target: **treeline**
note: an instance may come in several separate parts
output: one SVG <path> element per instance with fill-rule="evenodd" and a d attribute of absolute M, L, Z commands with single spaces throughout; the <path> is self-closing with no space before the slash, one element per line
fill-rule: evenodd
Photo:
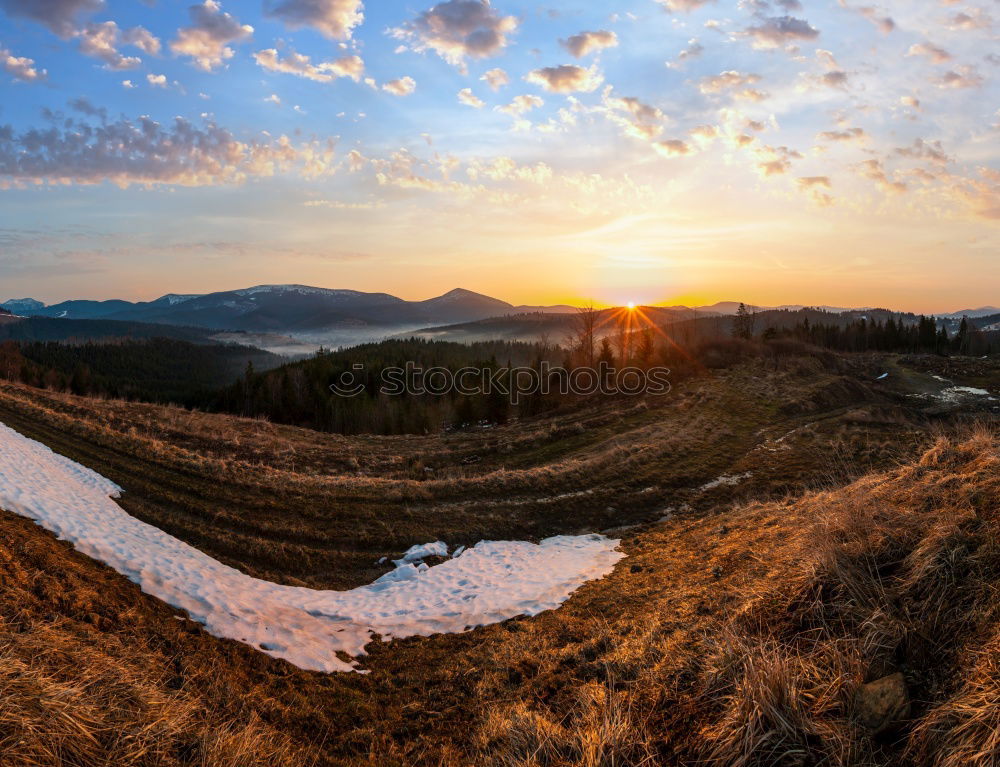
<path fill-rule="evenodd" d="M 100 343 L 114 339 L 134 340 L 173 339 L 199 344 L 210 344 L 214 331 L 201 328 L 162 325 L 127 321 L 29 317 L 0 325 L 0 341 L 7 340 L 23 342 L 61 341 L 79 343 L 89 341 Z"/>
<path fill-rule="evenodd" d="M 619 373 L 630 369 L 629 385 L 636 384 L 635 369 L 670 368 L 670 381 L 692 374 L 702 367 L 689 350 L 682 349 L 659 328 L 641 326 L 634 317 L 625 317 L 619 326 L 608 326 L 600 312 L 581 311 L 571 334 L 562 345 L 503 341 L 463 344 L 422 339 L 394 340 L 367 344 L 336 352 L 319 352 L 315 357 L 263 373 L 249 369 L 242 380 L 224 390 L 214 404 L 217 409 L 247 417 L 264 417 L 272 421 L 343 434 L 373 433 L 388 434 L 424 433 L 490 424 L 576 407 L 594 398 L 625 397 L 633 394 L 622 390 Z M 436 382 L 455 381 L 460 370 L 475 370 L 460 379 L 467 392 L 449 386 L 439 391 Z M 432 371 L 445 371 L 443 375 L 419 377 L 394 375 L 390 371 Z M 387 391 L 401 377 L 412 386 L 399 391 Z M 667 381 L 665 372 L 659 376 L 661 385 Z"/>
<path fill-rule="evenodd" d="M 432 432 L 447 426 L 463 427 L 480 423 L 504 423 L 511 415 L 508 397 L 486 383 L 486 378 L 500 376 L 512 367 L 535 365 L 558 356 L 559 349 L 545 345 L 498 341 L 469 344 L 411 339 L 365 344 L 339 352 L 320 351 L 315 357 L 262 373 L 250 368 L 239 382 L 223 390 L 213 403 L 216 408 L 230 413 L 342 434 L 399 434 Z M 466 375 L 463 382 L 471 389 L 482 389 L 484 393 L 464 394 L 453 390 L 437 393 L 437 381 L 426 381 L 426 391 L 419 391 L 419 378 L 408 392 L 390 393 L 383 392 L 389 369 L 408 371 L 441 369 L 451 374 L 470 367 L 480 371 L 480 375 Z"/>
<path fill-rule="evenodd" d="M 217 391 L 238 379 L 249 364 L 261 369 L 273 368 L 283 360 L 279 356 L 251 347 L 227 345 L 201 345 L 178 340 L 177 339 L 124 340 L 100 343 L 69 344 L 53 342 L 0 342 L 0 377 L 38 387 L 77 394 L 176 404 L 191 407 L 210 407 L 217 396 Z"/>
<path fill-rule="evenodd" d="M 955 354 L 982 356 L 993 352 L 993 345 L 990 336 L 972 325 L 964 317 L 957 332 L 953 335 L 933 317 L 919 316 L 915 323 L 907 323 L 890 316 L 884 321 L 862 318 L 846 324 L 811 323 L 806 319 L 792 328 L 779 330 L 770 327 L 763 332 L 763 339 L 790 338 L 837 351 L 852 352 L 865 352 Z M 736 325 L 734 332 L 745 332 L 746 322 Z"/>

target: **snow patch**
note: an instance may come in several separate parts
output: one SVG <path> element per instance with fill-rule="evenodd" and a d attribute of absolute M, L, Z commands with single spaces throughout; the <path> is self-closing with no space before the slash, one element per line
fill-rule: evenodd
<path fill-rule="evenodd" d="M 123 492 L 115 483 L 0 424 L 0 507 L 33 520 L 93 559 L 102 562 L 139 585 L 144 592 L 182 610 L 214 636 L 237 640 L 307 670 L 326 672 L 357 670 L 357 662 L 339 657 L 359 658 L 376 635 L 387 639 L 459 632 L 523 615 L 531 616 L 560 606 L 582 583 L 608 575 L 625 555 L 615 549 L 619 542 L 599 535 L 557 536 L 539 542 L 483 541 L 435 567 L 407 562 L 370 585 L 343 592 L 279 585 L 248 576 L 152 526 L 131 517 L 111 499 Z"/>
<path fill-rule="evenodd" d="M 723 475 L 703 485 L 699 488 L 699 492 L 705 492 L 723 486 L 734 486 L 747 479 L 753 475 L 750 471 L 745 473 L 736 475 Z"/>
<path fill-rule="evenodd" d="M 404 554 L 401 560 L 394 560 L 397 566 L 407 563 L 415 562 L 432 556 L 443 557 L 448 557 L 448 547 L 446 543 L 441 541 L 436 542 L 411 546 Z"/>

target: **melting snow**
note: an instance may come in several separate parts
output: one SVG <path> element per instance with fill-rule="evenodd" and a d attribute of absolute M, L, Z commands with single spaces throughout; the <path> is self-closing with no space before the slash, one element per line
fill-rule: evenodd
<path fill-rule="evenodd" d="M 405 552 L 401 560 L 394 561 L 397 566 L 407 563 L 415 562 L 432 556 L 447 557 L 448 553 L 448 547 L 446 543 L 441 541 L 413 546 Z"/>
<path fill-rule="evenodd" d="M 624 554 L 615 550 L 618 541 L 595 535 L 553 537 L 536 544 L 525 542 L 481 542 L 434 567 L 407 562 L 370 585 L 343 592 L 284 586 L 253 578 L 214 559 L 158 529 L 133 518 L 111 500 L 123 491 L 113 482 L 0 424 L 0 507 L 26 517 L 140 585 L 143 591 L 183 610 L 215 636 L 237 640 L 305 669 L 326 672 L 357 670 L 357 661 L 342 659 L 359 657 L 376 634 L 386 639 L 457 632 L 523 615 L 533 615 L 560 606 L 582 583 L 608 575 Z"/>
<path fill-rule="evenodd" d="M 964 396 L 979 397 L 984 397 L 990 399 L 995 399 L 988 390 L 966 386 L 953 386 L 942 391 L 939 396 L 946 401 L 953 401 L 960 399 Z"/>
<path fill-rule="evenodd" d="M 703 485 L 699 489 L 700 492 L 705 492 L 721 486 L 734 486 L 747 479 L 752 476 L 751 471 L 746 473 L 735 475 L 723 475 Z"/>

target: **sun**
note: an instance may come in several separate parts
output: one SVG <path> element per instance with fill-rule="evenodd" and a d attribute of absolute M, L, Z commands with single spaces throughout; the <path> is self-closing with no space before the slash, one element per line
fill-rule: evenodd
<path fill-rule="evenodd" d="M 630 301 L 629 303 L 628 301 L 627 307 L 629 311 L 634 311 L 636 307 L 635 303 Z"/>

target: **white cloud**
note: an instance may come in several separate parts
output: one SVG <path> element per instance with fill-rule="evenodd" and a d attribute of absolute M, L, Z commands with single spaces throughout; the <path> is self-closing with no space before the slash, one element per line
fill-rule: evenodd
<path fill-rule="evenodd" d="M 940 47 L 928 42 L 913 44 L 907 52 L 907 56 L 911 57 L 918 56 L 923 56 L 929 58 L 933 63 L 940 64 L 949 61 L 953 58 L 949 52 Z"/>
<path fill-rule="evenodd" d="M 656 0 L 669 11 L 674 12 L 690 12 L 698 9 L 712 0 Z"/>
<path fill-rule="evenodd" d="M 679 52 L 676 58 L 672 61 L 665 62 L 669 68 L 678 69 L 682 67 L 687 61 L 700 57 L 705 50 L 697 38 L 692 38 L 688 43 L 688 47 Z"/>
<path fill-rule="evenodd" d="M 92 123 L 63 118 L 44 131 L 32 129 L 22 134 L 0 131 L 0 177 L 14 183 L 63 183 L 92 184 L 110 182 L 122 187 L 133 185 L 170 185 L 199 186 L 242 182 L 247 179 L 294 171 L 306 178 L 332 173 L 334 166 L 334 145 L 328 141 L 316 141 L 295 145 L 285 136 L 265 141 L 240 141 L 231 132 L 211 122 L 199 127 L 179 117 L 166 127 L 146 116 L 132 120 L 124 118 L 95 127 Z"/>
<path fill-rule="evenodd" d="M 191 26 L 183 27 L 178 30 L 177 38 L 170 43 L 170 48 L 175 54 L 188 56 L 193 59 L 197 67 L 206 71 L 210 71 L 219 66 L 234 55 L 233 49 L 229 47 L 230 43 L 242 42 L 250 38 L 253 32 L 253 27 L 242 24 L 230 14 L 222 11 L 220 4 L 215 0 L 205 0 L 200 4 L 191 6 L 189 10 L 192 21 Z"/>
<path fill-rule="evenodd" d="M 508 105 L 497 107 L 498 111 L 517 117 L 524 114 L 529 111 L 544 106 L 544 100 L 536 95 L 530 94 L 517 95 Z"/>
<path fill-rule="evenodd" d="M 479 109 L 485 105 L 484 101 L 473 94 L 471 88 L 466 88 L 459 91 L 457 98 L 460 103 Z"/>
<path fill-rule="evenodd" d="M 45 79 L 47 74 L 45 70 L 39 70 L 34 60 L 26 57 L 18 57 L 14 55 L 7 49 L 0 47 L 0 68 L 17 80 L 28 82 L 35 82 Z"/>
<path fill-rule="evenodd" d="M 978 88 L 984 83 L 984 79 L 978 72 L 975 67 L 969 66 L 963 66 L 953 70 L 948 71 L 934 80 L 938 87 L 944 89 L 959 89 Z"/>
<path fill-rule="evenodd" d="M 729 70 L 716 75 L 703 78 L 699 81 L 698 86 L 700 92 L 707 95 L 713 94 L 730 93 L 737 98 L 750 101 L 761 101 L 767 98 L 767 93 L 750 87 L 761 80 L 760 75 L 749 73 L 743 73 L 733 70 Z"/>
<path fill-rule="evenodd" d="M 350 38 L 355 28 L 364 21 L 362 0 L 265 0 L 265 11 L 268 15 L 279 19 L 291 28 L 312 27 L 328 38 L 341 40 Z"/>
<path fill-rule="evenodd" d="M 841 130 L 824 131 L 818 134 L 818 139 L 829 142 L 863 142 L 868 139 L 868 135 L 863 128 L 853 127 Z"/>
<path fill-rule="evenodd" d="M 502 16 L 495 11 L 488 0 L 446 0 L 423 12 L 412 21 L 391 31 L 395 38 L 407 41 L 418 51 L 432 50 L 451 64 L 464 70 L 466 58 L 486 58 L 497 54 L 508 44 L 508 36 L 517 29 L 518 21 L 514 16 Z"/>
<path fill-rule="evenodd" d="M 576 58 L 582 58 L 593 52 L 612 47 L 617 47 L 619 43 L 616 33 L 612 31 L 600 30 L 596 31 L 585 31 L 572 36 L 564 40 L 560 40 L 560 44 Z"/>
<path fill-rule="evenodd" d="M 574 65 L 559 65 L 561 66 L 546 67 L 534 70 L 525 77 L 526 81 L 538 85 L 551 92 L 561 93 L 588 92 L 595 90 L 603 81 L 603 76 L 593 67 L 587 69 Z"/>
<path fill-rule="evenodd" d="M 813 40 L 819 37 L 819 31 L 811 26 L 807 21 L 789 16 L 763 18 L 760 24 L 746 28 L 745 32 L 753 41 L 753 47 L 761 49 L 771 49 L 781 47 L 791 42 L 799 40 Z"/>
<path fill-rule="evenodd" d="M 165 75 L 161 74 L 158 75 L 154 74 L 147 74 L 146 79 L 151 86 L 165 88 L 167 85 L 167 79 Z"/>
<path fill-rule="evenodd" d="M 682 156 L 690 154 L 692 150 L 689 144 L 681 140 L 675 139 L 666 140 L 655 142 L 653 145 L 657 152 L 666 157 L 673 157 Z"/>
<path fill-rule="evenodd" d="M 397 96 L 406 96 L 412 94 L 416 88 L 416 83 L 414 79 L 408 76 L 392 80 L 383 84 L 382 89 L 383 90 Z"/>
<path fill-rule="evenodd" d="M 122 40 L 126 43 L 132 45 L 146 53 L 152 55 L 156 55 L 160 53 L 162 45 L 160 40 L 148 30 L 141 26 L 137 26 L 126 30 L 122 34 Z"/>
<path fill-rule="evenodd" d="M 334 60 L 313 64 L 309 57 L 290 50 L 283 59 L 275 48 L 255 52 L 253 55 L 258 65 L 267 70 L 290 74 L 320 82 L 329 82 L 342 77 L 349 77 L 356 82 L 360 80 L 364 72 L 364 62 L 358 55 L 347 55 Z"/>
<path fill-rule="evenodd" d="M 123 55 L 116 49 L 121 42 L 118 26 L 113 20 L 99 23 L 89 23 L 75 34 L 79 41 L 80 51 L 86 55 L 94 57 L 103 61 L 109 69 L 116 70 L 133 69 L 141 64 L 141 58 Z"/>
<path fill-rule="evenodd" d="M 510 83 L 509 75 L 502 68 L 493 68 L 485 73 L 480 79 L 488 84 L 492 90 L 496 91 Z"/>

